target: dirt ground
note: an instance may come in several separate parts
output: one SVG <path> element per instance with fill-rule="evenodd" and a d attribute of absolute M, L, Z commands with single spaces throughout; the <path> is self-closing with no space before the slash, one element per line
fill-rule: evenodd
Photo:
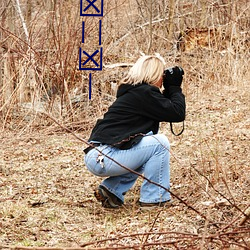
<path fill-rule="evenodd" d="M 247 85 L 217 87 L 202 95 L 197 91 L 187 91 L 187 115 L 184 134 L 177 138 L 170 133 L 169 124 L 161 124 L 161 132 L 167 135 L 171 143 L 171 189 L 175 196 L 171 207 L 156 209 L 152 211 L 141 211 L 137 203 L 141 178 L 127 195 L 125 206 L 117 210 L 103 209 L 95 199 L 92 191 L 102 179 L 89 173 L 84 166 L 82 149 L 86 146 L 71 134 L 62 132 L 54 133 L 48 128 L 30 132 L 2 130 L 0 147 L 0 249 L 7 249 L 11 246 L 40 247 L 76 248 L 81 246 L 85 249 L 237 249 L 250 249 L 250 227 L 249 220 L 243 222 L 246 211 L 250 204 L 249 142 L 250 134 L 249 89 Z M 78 132 L 77 135 L 87 140 L 89 132 Z M 180 129 L 180 124 L 176 124 L 174 129 Z"/>

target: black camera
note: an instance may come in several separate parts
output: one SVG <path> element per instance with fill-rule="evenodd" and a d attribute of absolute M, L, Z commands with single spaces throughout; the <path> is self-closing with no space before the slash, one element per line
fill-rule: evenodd
<path fill-rule="evenodd" d="M 181 67 L 177 66 L 169 68 L 168 68 L 164 70 L 163 75 L 163 84 L 165 88 L 170 85 L 180 86 L 181 85 L 184 73 L 184 71 Z"/>
<path fill-rule="evenodd" d="M 184 71 L 181 67 L 177 66 L 173 67 L 172 67 L 165 69 L 163 74 L 164 76 L 168 74 L 173 75 L 174 73 L 174 71 L 177 67 L 178 69 L 180 74 L 183 75 L 184 75 Z"/>

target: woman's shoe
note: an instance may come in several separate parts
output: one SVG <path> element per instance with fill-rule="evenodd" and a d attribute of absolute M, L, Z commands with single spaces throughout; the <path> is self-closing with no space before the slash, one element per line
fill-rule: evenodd
<path fill-rule="evenodd" d="M 97 200 L 103 204 L 101 205 L 105 208 L 118 208 L 123 205 L 123 203 L 118 197 L 111 193 L 108 189 L 103 186 L 99 186 L 94 192 L 94 194 Z"/>

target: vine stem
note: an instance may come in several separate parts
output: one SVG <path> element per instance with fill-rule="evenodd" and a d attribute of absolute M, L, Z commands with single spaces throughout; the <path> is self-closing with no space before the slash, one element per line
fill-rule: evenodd
<path fill-rule="evenodd" d="M 96 147 L 95 147 L 90 143 L 86 140 L 82 138 L 76 134 L 70 129 L 66 127 L 59 122 L 53 117 L 47 113 L 46 112 L 42 112 L 40 113 L 46 116 L 52 120 L 63 129 L 71 134 L 77 139 L 91 147 L 95 148 L 98 152 L 112 161 L 116 164 L 130 172 L 137 175 L 143 179 L 154 185 L 155 185 L 165 190 L 182 203 L 188 208 L 192 210 L 205 220 L 214 225 L 218 228 L 217 224 L 206 217 L 205 215 L 189 204 L 184 200 L 174 193 L 167 188 L 164 187 L 158 183 L 152 181 L 146 177 L 139 173 L 121 164 L 109 156 L 105 154 Z M 170 150 L 165 147 L 163 147 L 167 150 L 171 153 Z M 154 138 L 158 141 L 159 141 L 155 136 Z"/>

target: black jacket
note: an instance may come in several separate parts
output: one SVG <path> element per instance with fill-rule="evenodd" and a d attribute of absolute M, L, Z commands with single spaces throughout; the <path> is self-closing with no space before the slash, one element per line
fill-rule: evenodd
<path fill-rule="evenodd" d="M 122 84 L 118 89 L 117 94 L 117 98 L 104 115 L 103 119 L 99 119 L 92 131 L 89 141 L 95 141 L 114 146 L 121 149 L 128 149 L 138 142 L 145 134 L 151 131 L 155 134 L 158 132 L 159 126 L 159 122 L 163 121 L 170 122 L 182 122 L 185 118 L 185 98 L 180 87 L 171 86 L 168 91 L 162 94 L 158 88 L 154 86 L 143 83 L 138 85 Z"/>

